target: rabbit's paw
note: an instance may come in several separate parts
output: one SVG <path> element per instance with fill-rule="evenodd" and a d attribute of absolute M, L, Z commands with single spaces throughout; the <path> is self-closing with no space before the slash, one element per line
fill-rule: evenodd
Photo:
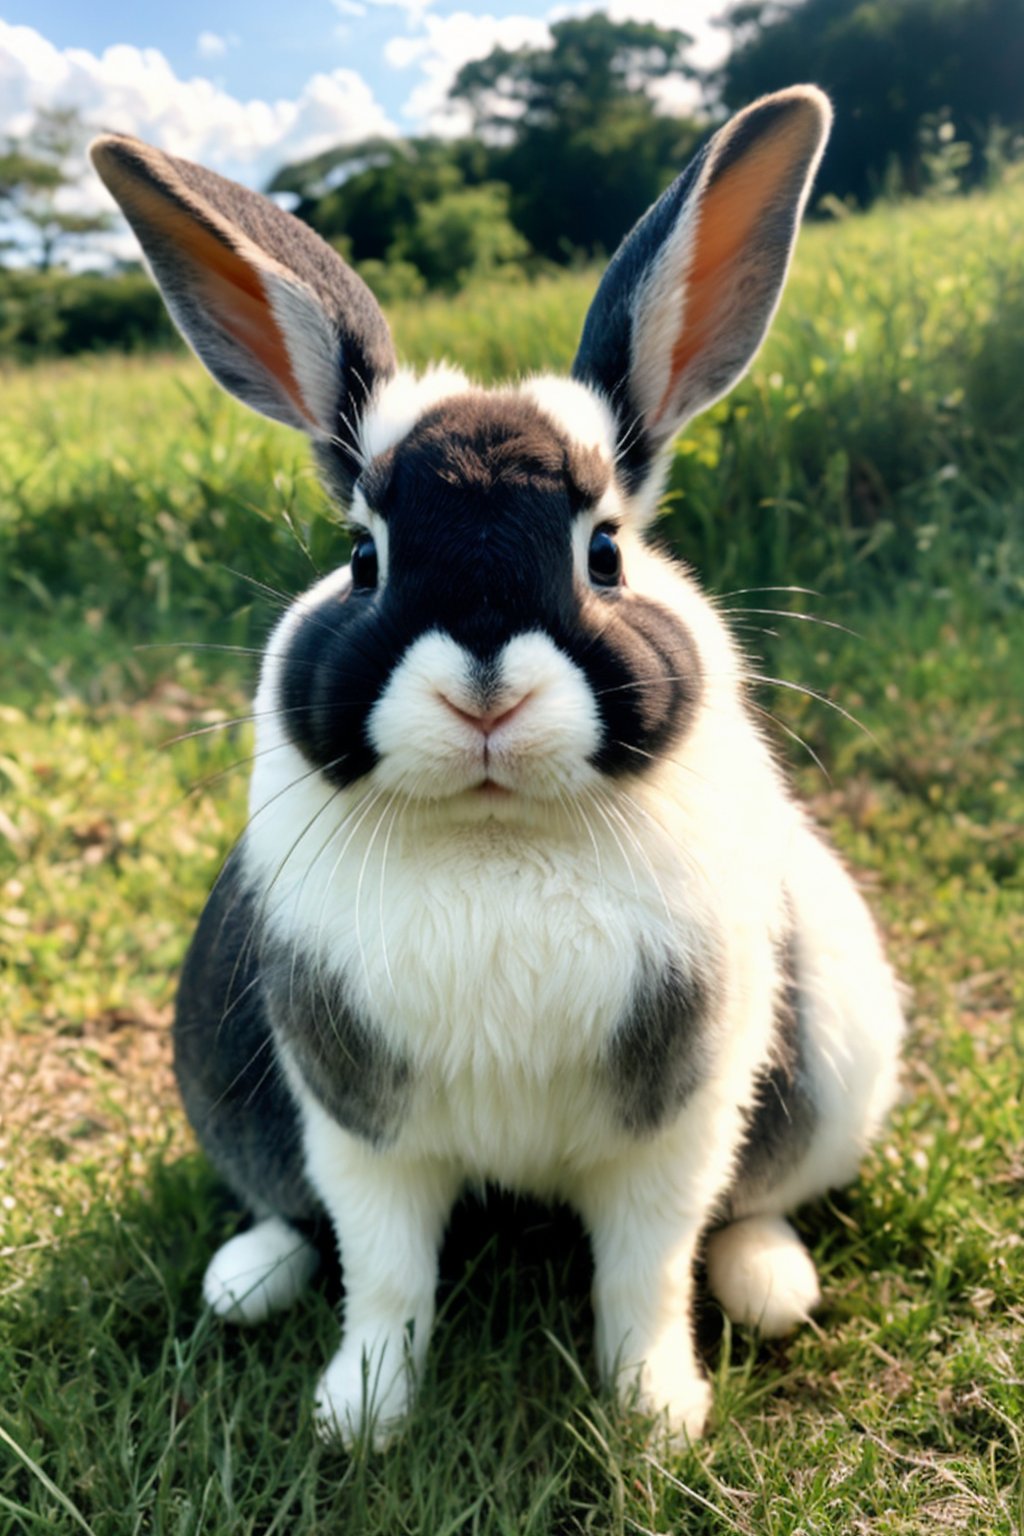
<path fill-rule="evenodd" d="M 219 1248 L 208 1265 L 203 1282 L 204 1299 L 217 1315 L 232 1323 L 253 1324 L 261 1322 L 271 1313 L 291 1306 L 311 1279 L 320 1261 L 316 1249 L 293 1228 L 279 1218 L 270 1218 L 231 1239 Z"/>
<path fill-rule="evenodd" d="M 708 1381 L 701 1376 L 680 1369 L 678 1358 L 663 1364 L 656 1358 L 647 1362 L 641 1374 L 637 1404 L 642 1410 L 658 1416 L 659 1424 L 655 1433 L 670 1449 L 681 1449 L 703 1435 L 712 1407 L 712 1390 Z"/>
<path fill-rule="evenodd" d="M 679 1449 L 702 1436 L 712 1407 L 712 1390 L 710 1384 L 695 1367 L 692 1349 L 687 1338 L 673 1332 L 650 1351 L 640 1367 L 620 1372 L 618 1379 L 620 1394 L 625 1404 L 658 1418 L 656 1434 L 670 1448 Z"/>
<path fill-rule="evenodd" d="M 710 1235 L 707 1248 L 708 1285 L 732 1321 L 758 1329 L 765 1337 L 778 1337 L 790 1332 L 807 1319 L 821 1299 L 814 1262 L 789 1223 L 780 1218 L 757 1216 L 737 1221 Z"/>
<path fill-rule="evenodd" d="M 368 1352 L 357 1345 L 345 1344 L 336 1354 L 319 1381 L 315 1396 L 314 1412 L 319 1434 L 326 1439 L 339 1439 L 347 1447 L 364 1438 L 376 1449 L 382 1449 L 401 1432 L 408 1412 L 412 1394 L 412 1372 L 401 1346 Z"/>

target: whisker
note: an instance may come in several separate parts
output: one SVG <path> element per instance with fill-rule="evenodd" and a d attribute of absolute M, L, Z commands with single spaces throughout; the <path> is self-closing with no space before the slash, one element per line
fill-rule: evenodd
<path fill-rule="evenodd" d="M 180 801 L 174 802 L 174 806 L 182 805 L 189 799 L 241 768 L 250 766 L 258 760 L 268 755 L 272 752 L 281 750 L 290 743 L 282 742 L 261 749 L 242 758 L 236 760 L 224 767 L 190 784 L 182 796 Z"/>
<path fill-rule="evenodd" d="M 796 692 L 826 705 L 857 728 L 881 750 L 881 745 L 874 733 L 852 714 L 827 696 L 804 685 L 758 673 L 749 674 L 752 681 L 783 688 Z"/>
<path fill-rule="evenodd" d="M 279 879 L 296 849 L 318 820 L 337 800 L 345 791 L 340 785 L 334 791 L 313 814 L 299 832 L 280 861 L 270 882 L 260 894 L 260 900 L 247 934 L 239 950 L 229 983 L 229 992 L 240 965 L 246 960 L 259 932 L 266 921 L 270 898 Z M 239 840 L 239 844 L 260 815 L 282 796 L 321 771 L 320 766 L 315 766 L 306 773 L 298 776 L 264 802 L 250 819 Z M 342 759 L 338 758 L 326 765 L 323 771 L 327 771 Z"/>
<path fill-rule="evenodd" d="M 594 690 L 595 697 L 601 697 L 614 693 L 640 687 L 652 687 L 658 684 L 671 682 L 694 681 L 695 672 L 684 674 L 653 674 L 647 677 L 636 677 L 625 683 L 604 688 Z"/>
<path fill-rule="evenodd" d="M 592 845 L 596 863 L 598 881 L 603 884 L 603 872 L 600 851 L 596 836 L 593 829 L 575 798 L 569 795 L 565 790 L 558 792 L 557 798 L 560 805 L 564 805 L 569 812 L 578 820 L 581 826 L 587 833 Z"/>
<path fill-rule="evenodd" d="M 730 629 L 734 631 L 740 629 L 752 633 L 761 634 L 774 639 L 779 639 L 779 632 L 773 629 L 740 620 L 730 621 Z"/>
<path fill-rule="evenodd" d="M 672 848 L 674 857 L 690 874 L 699 883 L 706 888 L 707 882 L 704 868 L 693 856 L 689 848 L 680 845 L 676 838 L 666 828 L 660 818 L 656 816 L 633 795 L 626 790 L 620 787 L 618 791 L 618 799 L 623 802 L 622 809 L 628 807 L 634 815 L 641 815 L 654 829 L 659 842 L 663 847 L 666 843 Z"/>
<path fill-rule="evenodd" d="M 222 652 L 254 656 L 262 659 L 266 654 L 266 647 L 249 647 L 188 640 L 170 642 L 149 643 L 133 647 L 133 651 L 177 650 Z M 308 660 L 289 656 L 289 667 L 299 665 L 308 670 L 313 670 L 321 664 L 316 660 Z"/>
<path fill-rule="evenodd" d="M 362 891 L 374 843 L 388 814 L 394 803 L 393 791 L 387 798 L 383 809 L 367 841 L 357 880 L 354 901 L 354 909 L 356 940 L 368 992 L 372 991 L 369 965 L 363 940 L 361 916 L 361 903 Z"/>
<path fill-rule="evenodd" d="M 286 608 L 299 598 L 300 594 L 289 593 L 275 587 L 236 568 L 225 564 L 222 568 L 229 573 L 266 595 L 274 598 L 282 608 Z"/>
<path fill-rule="evenodd" d="M 736 589 L 723 593 L 710 593 L 709 595 L 714 601 L 719 601 L 733 597 L 751 595 L 767 592 L 773 592 L 812 596 L 821 599 L 824 595 L 819 590 L 793 585 L 787 586 L 771 585 L 750 587 L 743 589 Z"/>
<path fill-rule="evenodd" d="M 163 750 L 186 741 L 193 740 L 218 731 L 253 723 L 262 719 L 268 719 L 309 712 L 321 706 L 310 704 L 254 712 L 214 722 L 180 733 L 157 744 L 156 750 Z"/>
<path fill-rule="evenodd" d="M 613 461 L 616 467 L 623 462 L 629 451 L 639 439 L 644 427 L 643 413 L 637 413 L 628 424 L 625 430 L 618 436 Z"/>
<path fill-rule="evenodd" d="M 829 707 L 862 732 L 882 751 L 881 744 L 871 730 L 855 716 L 825 694 L 804 685 L 758 672 L 750 671 L 740 675 L 740 682 L 756 683 L 783 688 L 803 695 Z M 692 674 L 656 674 L 646 678 L 635 678 L 627 683 L 593 691 L 596 697 L 603 697 L 609 694 L 630 689 L 640 691 L 644 688 L 676 681 L 692 681 Z"/>
<path fill-rule="evenodd" d="M 265 1082 L 272 1072 L 280 1069 L 276 1054 L 271 1054 L 266 1067 L 258 1080 L 251 1089 L 246 1101 L 247 1106 L 251 1105 Z"/>
<path fill-rule="evenodd" d="M 168 641 L 162 642 L 140 643 L 132 647 L 133 652 L 144 652 L 177 649 L 200 650 L 249 655 L 260 657 L 264 656 L 264 648 L 221 643 L 205 642 L 183 640 L 172 642 Z"/>
<path fill-rule="evenodd" d="M 385 971 L 392 997 L 398 994 L 396 989 L 388 952 L 385 918 L 385 881 L 388 856 L 393 832 L 408 802 L 396 795 L 393 799 L 393 812 L 385 838 L 382 853 L 379 891 L 378 896 L 378 918 Z"/>
<path fill-rule="evenodd" d="M 818 755 L 806 740 L 788 726 L 772 712 L 760 705 L 752 704 L 756 712 L 770 720 L 792 740 L 803 748 L 809 755 L 821 771 L 827 781 L 831 786 L 832 781 L 827 769 Z"/>
<path fill-rule="evenodd" d="M 337 636 L 337 630 L 318 616 L 317 609 L 321 604 L 304 606 L 305 593 L 290 595 L 275 588 L 230 566 L 225 566 L 224 569 L 259 590 L 277 600 L 277 604 L 284 612 L 297 607 L 302 618 L 312 622 L 319 628 L 332 636 Z"/>
<path fill-rule="evenodd" d="M 591 786 L 587 791 L 588 799 L 600 815 L 620 852 L 624 865 L 630 876 L 634 890 L 634 895 L 639 899 L 639 885 L 634 867 L 626 852 L 624 847 L 616 832 L 605 807 L 601 804 L 595 787 Z"/>
<path fill-rule="evenodd" d="M 706 775 L 701 774 L 692 765 L 673 755 L 662 753 L 653 753 L 618 738 L 614 738 L 611 744 L 622 748 L 656 765 L 670 764 L 690 774 L 704 784 L 708 783 Z"/>
<path fill-rule="evenodd" d="M 353 362 L 349 361 L 348 366 L 349 370 L 352 375 L 360 385 L 363 391 L 363 409 L 364 411 L 371 397 L 372 392 L 365 379 Z"/>
<path fill-rule="evenodd" d="M 273 1044 L 273 1036 L 268 1032 L 264 1038 L 231 1080 L 212 1102 L 211 1110 L 215 1110 L 223 1104 L 244 1078 L 250 1069 L 267 1048 Z M 267 1077 L 265 1071 L 245 1101 L 250 1104 L 254 1095 Z M 218 1028 L 224 1023 L 231 1009 L 225 1009 L 218 1024 Z M 250 983 L 241 993 L 240 997 L 244 995 L 254 983 Z"/>
<path fill-rule="evenodd" d="M 857 639 L 863 639 L 862 635 L 839 622 L 823 618 L 819 615 L 793 610 L 779 610 L 767 608 L 743 607 L 745 608 L 723 610 L 731 617 L 734 613 L 758 615 L 790 619 L 801 622 L 815 624 L 838 631 Z"/>
<path fill-rule="evenodd" d="M 324 886 L 313 947 L 316 977 L 321 990 L 327 1016 L 336 1042 L 351 1060 L 351 1055 L 341 1038 L 331 1006 L 326 983 L 326 970 L 322 937 L 328 899 L 334 879 L 347 851 L 369 813 L 386 792 L 383 788 L 376 788 L 359 807 L 353 809 L 352 815 L 359 813 L 351 830 L 336 858 Z M 322 853 L 330 844 L 336 834 L 331 834 L 317 856 L 317 862 Z"/>
<path fill-rule="evenodd" d="M 662 885 L 654 865 L 635 830 L 630 826 L 622 808 L 610 795 L 605 801 L 606 808 L 619 822 L 625 834 L 630 840 L 646 866 L 662 903 L 666 918 L 671 925 L 672 913 Z"/>

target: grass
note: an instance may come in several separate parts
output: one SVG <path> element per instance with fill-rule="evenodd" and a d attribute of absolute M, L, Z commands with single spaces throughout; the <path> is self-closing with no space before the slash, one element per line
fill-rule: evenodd
<path fill-rule="evenodd" d="M 814 1325 L 780 1345 L 728 1330 L 711 1301 L 701 1309 L 701 1349 L 716 1386 L 713 1434 L 685 1456 L 662 1457 L 641 1420 L 593 1392 L 586 1244 L 570 1215 L 502 1202 L 461 1208 L 445 1250 L 441 1322 L 409 1434 L 382 1458 L 317 1445 L 310 1420 L 313 1381 L 336 1340 L 336 1278 L 281 1322 L 244 1335 L 215 1325 L 199 1304 L 201 1270 L 237 1217 L 193 1146 L 171 1082 L 167 1033 L 177 964 L 216 868 L 242 824 L 248 727 L 224 724 L 245 712 L 253 658 L 194 646 L 251 644 L 267 629 L 276 604 L 235 571 L 289 591 L 344 552 L 344 536 L 324 513 L 298 444 L 220 400 L 185 360 L 99 362 L 10 373 L 0 381 L 0 593 L 5 604 L 0 715 L 0 1078 L 4 1082 L 0 1206 L 0 1533 L 367 1533 L 540 1533 L 914 1536 L 934 1529 L 1002 1536 L 1024 1529 L 1024 1245 L 1020 1216 L 1024 1179 L 1024 744 L 1021 462 L 1020 315 L 1014 252 L 1021 197 L 895 210 L 809 233 L 778 333 L 742 393 L 689 433 L 677 459 L 668 529 L 719 592 L 797 579 L 826 593 L 723 596 L 741 636 L 775 676 L 809 686 L 864 722 L 871 734 L 805 693 L 767 688 L 759 700 L 824 763 L 829 779 L 781 728 L 777 740 L 799 789 L 861 877 L 912 999 L 904 1101 L 857 1184 L 799 1218 L 822 1270 L 827 1300 Z M 410 356 L 444 347 L 486 373 L 519 341 L 531 366 L 568 351 L 589 280 L 580 276 L 525 298 L 508 289 L 398 314 L 395 329 Z M 860 635 L 748 610 L 802 607 Z M 485 321 L 499 340 L 481 351 Z"/>

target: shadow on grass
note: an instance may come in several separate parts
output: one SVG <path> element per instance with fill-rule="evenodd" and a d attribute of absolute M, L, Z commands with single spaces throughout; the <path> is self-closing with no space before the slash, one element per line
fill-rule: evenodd
<path fill-rule="evenodd" d="M 286 1317 L 248 1331 L 223 1326 L 202 1307 L 201 1280 L 205 1263 L 238 1221 L 202 1158 L 193 1157 L 153 1167 L 143 1188 L 127 1191 L 115 1206 L 97 1205 L 49 1249 L 21 1254 L 18 1275 L 3 1299 L 0 1359 L 5 1387 L 1 1423 L 21 1454 L 0 1457 L 0 1532 L 7 1510 L 15 1530 L 180 1531 L 293 1529 L 295 1522 L 381 1505 L 380 1530 L 441 1530 L 454 1487 L 471 1503 L 490 1485 L 511 1491 L 511 1468 L 526 1469 L 554 1496 L 573 1445 L 563 1426 L 589 1394 L 589 1258 L 581 1229 L 570 1213 L 502 1199 L 459 1206 L 443 1253 L 438 1334 L 409 1434 L 382 1460 L 318 1445 L 311 1419 L 312 1387 L 338 1341 L 337 1304 L 342 1289 L 336 1263 Z"/>
<path fill-rule="evenodd" d="M 314 1381 L 337 1344 L 340 1279 L 336 1263 L 290 1313 L 249 1331 L 222 1326 L 201 1305 L 204 1264 L 238 1221 L 202 1158 L 192 1157 L 152 1168 L 145 1186 L 126 1192 L 116 1207 L 101 1204 L 50 1250 L 21 1258 L 22 1273 L 6 1291 L 0 1353 L 5 1390 L 1 1422 L 19 1449 L 0 1476 L 0 1532 L 6 1509 L 16 1521 L 11 1532 L 260 1532 L 349 1529 L 424 1535 L 474 1528 L 524 1532 L 610 1529 L 623 1464 L 643 1462 L 645 1424 L 593 1394 L 589 1247 L 573 1213 L 499 1195 L 458 1205 L 442 1254 L 438 1327 L 408 1432 L 381 1457 L 319 1444 L 310 1415 Z M 724 1335 L 717 1307 L 705 1304 L 699 1314 L 700 1349 L 718 1380 L 722 1420 L 786 1383 L 786 1349 Z M 812 1214 L 811 1231 L 819 1236 L 835 1216 Z"/>

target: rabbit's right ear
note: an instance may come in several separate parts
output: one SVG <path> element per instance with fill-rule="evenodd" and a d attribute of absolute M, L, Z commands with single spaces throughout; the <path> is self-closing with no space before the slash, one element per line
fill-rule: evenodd
<path fill-rule="evenodd" d="M 688 419 L 720 398 L 745 372 L 764 337 L 782 291 L 799 221 L 833 116 L 826 96 L 814 86 L 796 86 L 760 99 L 727 123 L 627 236 L 606 271 L 587 317 L 572 375 L 601 392 L 617 420 L 617 468 L 633 494 L 656 491 L 659 455 Z"/>
<path fill-rule="evenodd" d="M 377 385 L 396 371 L 395 353 L 387 323 L 369 289 L 332 248 L 304 224 L 263 197 L 212 172 L 122 135 L 106 135 L 93 142 L 90 152 L 97 171 L 131 223 L 177 327 L 218 382 L 253 409 L 310 434 L 323 457 L 334 458 L 332 480 L 344 491 L 362 468 L 358 423 Z"/>

